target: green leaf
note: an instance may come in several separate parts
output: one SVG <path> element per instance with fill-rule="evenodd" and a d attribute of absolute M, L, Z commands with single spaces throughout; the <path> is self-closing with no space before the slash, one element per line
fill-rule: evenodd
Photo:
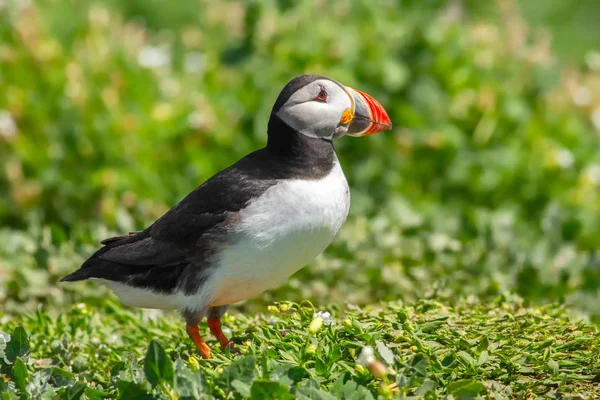
<path fill-rule="evenodd" d="M 4 387 L 2 383 L 0 383 L 0 395 L 1 395 L 0 399 L 3 400 L 20 400 L 22 397 L 21 398 L 16 394 L 14 389 L 6 384 Z"/>
<path fill-rule="evenodd" d="M 255 400 L 292 400 L 296 397 L 289 391 L 289 389 L 282 385 L 278 382 L 257 380 L 253 384 L 251 388 L 251 392 L 250 399 Z"/>
<path fill-rule="evenodd" d="M 328 374 L 329 372 L 329 365 L 323 360 L 319 357 L 317 357 L 315 361 L 315 373 L 320 376 L 324 376 Z"/>
<path fill-rule="evenodd" d="M 307 386 L 297 389 L 296 394 L 299 400 L 337 400 L 337 398 L 319 388 L 315 387 L 305 387 Z"/>
<path fill-rule="evenodd" d="M 336 362 L 342 358 L 343 356 L 342 352 L 341 347 L 338 343 L 334 343 L 331 347 L 331 350 L 329 354 L 329 357 L 332 362 Z"/>
<path fill-rule="evenodd" d="M 298 382 L 305 378 L 309 377 L 310 373 L 304 368 L 299 366 L 294 366 L 289 369 L 287 373 L 287 376 L 295 382 Z"/>
<path fill-rule="evenodd" d="M 479 382 L 472 380 L 460 380 L 462 381 L 453 382 L 447 386 L 447 390 L 448 394 L 452 394 L 463 400 L 473 399 L 486 390 L 485 386 Z"/>
<path fill-rule="evenodd" d="M 416 390 L 415 394 L 420 396 L 424 396 L 428 393 L 434 393 L 436 385 L 432 380 L 431 380 L 425 379 L 427 380 L 424 380 L 420 387 Z"/>
<path fill-rule="evenodd" d="M 340 390 L 339 397 L 344 399 L 349 397 L 350 395 L 351 397 L 353 393 L 355 393 L 358 386 L 358 383 L 354 381 L 350 380 L 344 384 Z"/>
<path fill-rule="evenodd" d="M 359 383 L 349 380 L 336 392 L 332 390 L 330 393 L 332 394 L 336 394 L 338 398 L 342 398 L 345 400 L 373 400 L 373 397 L 369 390 L 365 387 L 357 384 Z"/>
<path fill-rule="evenodd" d="M 344 377 L 343 375 L 339 377 L 338 377 L 333 384 L 329 387 L 329 391 L 332 395 L 336 395 L 339 398 L 343 397 L 341 396 L 344 386 Z M 354 382 L 351 380 L 347 381 L 350 382 Z"/>
<path fill-rule="evenodd" d="M 489 345 L 489 341 L 487 336 L 483 336 L 477 347 L 477 350 L 480 352 L 486 351 L 488 349 Z"/>
<path fill-rule="evenodd" d="M 380 341 L 376 341 L 376 347 L 378 352 L 384 361 L 389 365 L 393 365 L 394 363 L 395 357 L 391 350 L 382 342 Z"/>
<path fill-rule="evenodd" d="M 96 389 L 89 387 L 85 389 L 85 394 L 88 399 L 89 400 L 103 400 L 108 398 L 112 396 L 109 393 Z"/>
<path fill-rule="evenodd" d="M 461 350 L 457 352 L 457 356 L 464 364 L 470 368 L 471 368 L 477 365 L 476 361 L 471 355 L 466 352 Z"/>
<path fill-rule="evenodd" d="M 480 366 L 486 363 L 489 358 L 489 354 L 488 354 L 487 350 L 483 350 L 485 351 L 482 351 L 479 358 L 477 362 L 477 365 Z"/>
<path fill-rule="evenodd" d="M 17 387 L 21 392 L 26 393 L 26 386 L 29 374 L 26 365 L 20 356 L 15 359 L 11 373 L 11 375 Z"/>
<path fill-rule="evenodd" d="M 60 368 L 56 367 L 52 368 L 52 372 L 50 377 L 50 381 L 57 387 L 62 387 L 74 384 L 76 381 L 75 376 L 70 372 Z"/>
<path fill-rule="evenodd" d="M 67 388 L 65 392 L 65 398 L 68 400 L 79 400 L 85 391 L 86 387 L 86 383 L 77 383 Z"/>
<path fill-rule="evenodd" d="M 256 377 L 256 358 L 253 356 L 244 356 L 242 357 L 237 357 L 235 361 L 228 367 L 217 377 L 216 382 L 221 385 L 227 385 L 235 379 L 237 379 L 248 384 L 252 383 Z"/>
<path fill-rule="evenodd" d="M 245 398 L 249 397 L 251 394 L 251 389 L 250 385 L 237 379 L 236 379 L 231 382 L 231 386 L 241 395 Z"/>
<path fill-rule="evenodd" d="M 121 380 L 117 381 L 117 386 L 119 395 L 118 400 L 133 400 L 140 399 L 149 394 L 146 390 L 139 385 L 133 382 Z"/>
<path fill-rule="evenodd" d="M 174 387 L 175 391 L 180 398 L 196 398 L 200 397 L 205 382 L 203 375 L 200 371 L 192 372 L 179 357 L 174 364 L 175 378 Z"/>
<path fill-rule="evenodd" d="M 111 376 L 118 376 L 120 372 L 125 370 L 127 369 L 127 365 L 125 362 L 121 361 L 119 361 L 111 368 L 110 373 Z"/>
<path fill-rule="evenodd" d="M 429 365 L 429 360 L 425 355 L 421 354 L 416 354 L 411 361 L 411 367 L 419 374 L 425 377 L 427 373 L 427 369 Z"/>
<path fill-rule="evenodd" d="M 455 360 L 454 355 L 451 353 L 450 353 L 441 361 L 441 365 L 445 368 L 449 368 L 450 367 L 454 364 Z"/>
<path fill-rule="evenodd" d="M 547 364 L 553 376 L 554 376 L 558 375 L 559 371 L 559 364 L 554 360 L 549 360 Z"/>
<path fill-rule="evenodd" d="M 173 363 L 166 353 L 163 347 L 156 341 L 152 340 L 148 348 L 148 351 L 144 363 L 144 371 L 147 379 L 154 388 L 160 383 L 163 382 L 169 383 L 172 387 L 174 378 L 173 369 Z"/>
<path fill-rule="evenodd" d="M 17 357 L 23 357 L 30 351 L 29 342 L 27 334 L 24 328 L 20 326 L 16 327 L 11 335 L 11 338 L 6 347 L 5 353 L 7 358 L 9 362 L 14 363 Z"/>

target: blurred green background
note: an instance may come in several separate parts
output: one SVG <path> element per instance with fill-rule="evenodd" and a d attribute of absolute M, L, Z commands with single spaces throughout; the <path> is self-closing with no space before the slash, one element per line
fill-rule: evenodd
<path fill-rule="evenodd" d="M 78 301 L 98 302 L 107 291 L 92 284 L 57 285 L 58 278 L 76 268 L 109 235 L 143 228 L 206 179 L 265 143 L 265 127 L 274 100 L 285 83 L 301 73 L 320 73 L 370 93 L 387 108 L 395 130 L 364 138 L 345 138 L 335 143 L 352 190 L 351 215 L 337 240 L 319 259 L 295 275 L 287 285 L 241 307 L 252 307 L 268 301 L 310 299 L 320 304 L 351 302 L 361 304 L 432 297 L 450 303 L 462 297 L 488 298 L 513 291 L 532 303 L 565 302 L 574 313 L 600 320 L 600 33 L 600 3 L 595 0 L 498 1 L 494 2 L 425 0 L 417 1 L 275 1 L 41 0 L 0 1 L 0 302 L 5 313 L 16 316 L 41 304 L 56 308 Z"/>

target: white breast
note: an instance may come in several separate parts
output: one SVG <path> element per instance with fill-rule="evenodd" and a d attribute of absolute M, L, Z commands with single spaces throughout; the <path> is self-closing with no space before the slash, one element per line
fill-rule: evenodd
<path fill-rule="evenodd" d="M 286 180 L 270 188 L 240 213 L 239 224 L 234 234 L 232 245 L 223 250 L 219 258 L 218 267 L 205 286 L 212 289 L 213 296 L 212 306 L 231 304 L 253 297 L 280 284 L 296 271 L 309 263 L 329 245 L 346 219 L 350 203 L 349 189 L 341 168 L 336 159 L 336 165 L 326 177 L 318 180 Z"/>
<path fill-rule="evenodd" d="M 349 189 L 344 175 L 336 159 L 336 165 L 327 176 L 319 180 L 287 180 L 274 185 L 240 212 L 231 244 L 220 252 L 214 273 L 197 293 L 189 295 L 179 292 L 168 294 L 159 294 L 146 289 L 133 287 L 120 282 L 104 281 L 126 305 L 138 307 L 164 309 L 201 310 L 209 306 L 227 305 L 254 297 L 264 291 L 280 284 L 296 271 L 309 263 L 329 245 L 346 219 L 350 203 Z"/>

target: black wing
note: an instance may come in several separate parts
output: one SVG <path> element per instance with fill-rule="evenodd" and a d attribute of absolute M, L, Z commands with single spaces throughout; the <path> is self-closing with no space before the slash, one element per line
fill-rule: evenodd
<path fill-rule="evenodd" d="M 247 204 L 277 182 L 277 165 L 270 159 L 266 150 L 262 149 L 251 154 L 232 166 L 216 175 L 197 188 L 148 228 L 140 232 L 119 236 L 102 241 L 104 246 L 83 263 L 80 269 L 65 277 L 60 281 L 76 281 L 91 278 L 98 278 L 127 283 L 132 286 L 149 288 L 158 292 L 171 292 L 180 286 L 187 292 L 195 291 L 202 280 L 208 276 L 202 271 L 210 268 L 210 258 L 219 247 L 227 242 L 229 230 L 227 226 Z"/>

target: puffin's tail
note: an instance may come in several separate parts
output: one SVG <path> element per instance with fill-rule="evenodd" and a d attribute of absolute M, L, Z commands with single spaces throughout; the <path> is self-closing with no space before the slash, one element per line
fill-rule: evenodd
<path fill-rule="evenodd" d="M 60 282 L 69 282 L 80 281 L 85 280 L 91 278 L 89 269 L 80 269 L 60 279 Z"/>
<path fill-rule="evenodd" d="M 93 255 L 82 264 L 79 269 L 64 277 L 59 282 L 69 282 L 80 281 L 85 280 L 91 278 L 100 277 L 97 273 L 98 269 L 102 269 L 106 264 L 111 264 L 97 257 L 98 251 Z M 102 251 L 105 249 L 104 247 L 99 250 Z"/>

